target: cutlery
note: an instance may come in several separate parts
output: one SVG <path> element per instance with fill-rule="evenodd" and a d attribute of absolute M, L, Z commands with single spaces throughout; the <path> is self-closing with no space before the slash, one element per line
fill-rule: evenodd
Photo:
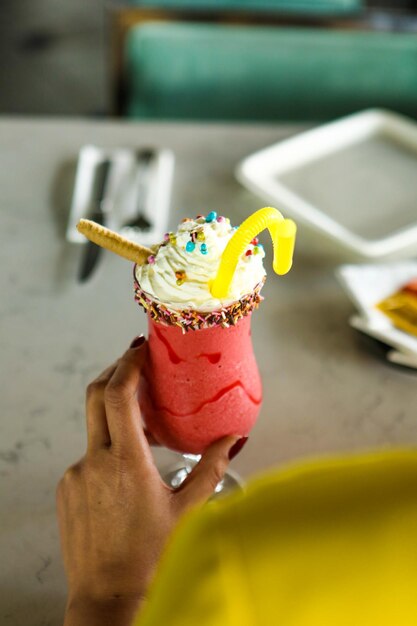
<path fill-rule="evenodd" d="M 150 230 L 152 226 L 152 222 L 150 222 L 146 213 L 146 199 L 149 191 L 150 179 L 150 164 L 155 157 L 155 151 L 152 149 L 142 149 L 136 152 L 136 161 L 137 169 L 136 180 L 137 192 L 136 197 L 137 207 L 135 213 L 135 217 L 123 225 L 124 228 L 136 228 L 146 232 Z"/>
<path fill-rule="evenodd" d="M 91 211 L 85 216 L 101 225 L 105 225 L 107 208 L 104 208 L 109 174 L 111 167 L 111 163 L 110 159 L 105 159 L 96 167 L 92 192 L 91 197 Z M 101 254 L 102 248 L 89 241 L 85 244 L 85 248 L 79 269 L 78 278 L 79 282 L 85 282 L 91 275 L 96 265 Z"/>

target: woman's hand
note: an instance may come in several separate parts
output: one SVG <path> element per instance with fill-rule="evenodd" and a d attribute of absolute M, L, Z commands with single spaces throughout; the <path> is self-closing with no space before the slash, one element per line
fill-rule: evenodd
<path fill-rule="evenodd" d="M 143 427 L 137 397 L 140 373 L 147 351 L 144 339 L 140 337 L 119 361 L 102 373 L 87 389 L 87 419 L 88 441 L 87 453 L 82 460 L 67 470 L 57 488 L 57 505 L 63 557 L 68 581 L 68 599 L 65 626 L 90 626 L 110 624 L 114 626 L 130 624 L 139 605 L 145 594 L 166 541 L 180 516 L 190 507 L 208 499 L 227 468 L 229 460 L 244 442 L 237 437 L 226 437 L 212 445 L 180 488 L 174 491 L 164 484 L 157 471 Z"/>

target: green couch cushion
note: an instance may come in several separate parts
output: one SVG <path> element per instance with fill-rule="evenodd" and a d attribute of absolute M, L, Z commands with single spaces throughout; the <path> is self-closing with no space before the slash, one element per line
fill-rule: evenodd
<path fill-rule="evenodd" d="M 313 15 L 317 14 L 322 15 L 336 15 L 355 12 L 363 8 L 363 0 L 199 0 L 197 3 L 196 0 L 125 0 L 126 3 L 133 6 L 158 8 L 178 10 L 179 9 L 211 11 L 228 10 L 263 12 L 283 12 L 287 13 Z"/>
<path fill-rule="evenodd" d="M 383 106 L 415 117 L 417 110 L 417 38 L 413 35 L 304 29 L 210 25 L 187 23 L 147 23 L 131 29 L 126 40 L 125 55 L 125 78 L 126 114 L 131 117 L 146 118 L 220 120 L 259 120 L 308 121 L 325 120 L 368 107 Z"/>

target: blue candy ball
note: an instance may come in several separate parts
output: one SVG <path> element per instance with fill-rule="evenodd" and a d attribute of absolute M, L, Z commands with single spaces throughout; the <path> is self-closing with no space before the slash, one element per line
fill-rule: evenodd
<path fill-rule="evenodd" d="M 217 213 L 214 211 L 213 211 L 209 213 L 206 218 L 206 222 L 210 223 L 211 222 L 215 221 L 217 217 Z"/>
<path fill-rule="evenodd" d="M 208 251 L 207 246 L 204 242 L 203 244 L 201 244 L 200 248 L 200 252 L 205 255 Z"/>
<path fill-rule="evenodd" d="M 188 241 L 186 245 L 186 251 L 189 252 L 193 252 L 195 248 L 195 243 L 191 241 Z"/>

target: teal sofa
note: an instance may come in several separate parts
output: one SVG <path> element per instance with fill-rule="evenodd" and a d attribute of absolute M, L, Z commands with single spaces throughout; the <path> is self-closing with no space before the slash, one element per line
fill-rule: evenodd
<path fill-rule="evenodd" d="M 317 121 L 326 120 L 369 107 L 384 107 L 412 116 L 417 115 L 417 38 L 413 35 L 336 30 L 247 26 L 168 22 L 151 22 L 133 27 L 126 38 L 123 58 L 124 114 L 131 118 L 154 119 L 293 121 Z"/>
<path fill-rule="evenodd" d="M 141 8 L 153 8 L 174 10 L 201 11 L 248 11 L 255 13 L 271 12 L 275 13 L 303 15 L 318 15 L 322 16 L 351 14 L 360 11 L 363 7 L 363 0 L 125 0 L 124 4 Z"/>

